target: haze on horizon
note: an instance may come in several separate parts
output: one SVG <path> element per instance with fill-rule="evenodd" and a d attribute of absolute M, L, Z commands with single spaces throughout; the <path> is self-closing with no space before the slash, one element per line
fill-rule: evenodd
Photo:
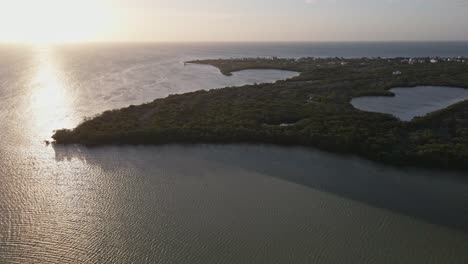
<path fill-rule="evenodd" d="M 121 41 L 139 42 L 166 41 L 172 42 L 221 41 L 440 41 L 459 40 L 468 41 L 468 15 L 468 0 L 238 0 L 234 1 L 222 0 L 217 1 L 207 0 L 63 0 L 0 0 L 0 42 L 85 42 L 102 41 L 106 42 Z"/>

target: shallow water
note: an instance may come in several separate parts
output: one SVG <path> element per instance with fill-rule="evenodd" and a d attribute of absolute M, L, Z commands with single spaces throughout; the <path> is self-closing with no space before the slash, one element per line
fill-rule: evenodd
<path fill-rule="evenodd" d="M 305 148 L 289 148 L 269 146 L 229 145 L 162 146 L 156 147 L 130 146 L 88 148 L 80 146 L 45 146 L 42 141 L 51 136 L 53 129 L 76 126 L 84 116 L 92 116 L 104 110 L 142 103 L 170 94 L 257 82 L 267 82 L 292 77 L 295 73 L 276 71 L 243 71 L 231 77 L 222 76 L 216 68 L 207 66 L 183 65 L 185 60 L 219 57 L 321 55 L 338 51 L 343 54 L 359 55 L 366 50 L 356 46 L 297 45 L 186 44 L 182 45 L 105 45 L 46 47 L 0 47 L 0 143 L 0 263 L 468 263 L 468 195 L 468 187 L 463 174 L 413 169 L 398 169 L 352 157 L 335 155 Z M 370 54 L 392 50 L 386 44 L 372 48 Z"/>
<path fill-rule="evenodd" d="M 391 114 L 403 121 L 410 121 L 414 118 L 424 116 L 434 111 L 441 110 L 459 102 L 468 100 L 468 89 L 448 87 L 420 86 L 421 87 L 407 88 L 395 88 L 390 90 L 390 92 L 394 93 L 396 97 L 380 96 L 370 96 L 354 98 L 351 102 L 355 108 L 365 111 Z"/>

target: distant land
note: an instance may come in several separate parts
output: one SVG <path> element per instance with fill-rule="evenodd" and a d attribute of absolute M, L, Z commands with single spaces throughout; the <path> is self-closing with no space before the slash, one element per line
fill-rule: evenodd
<path fill-rule="evenodd" d="M 367 58 L 355 59 L 333 58 L 304 58 L 300 59 L 260 58 L 201 60 L 186 62 L 216 66 L 225 75 L 230 76 L 232 72 L 251 69 L 274 69 L 300 72 L 299 76 L 269 84 L 259 84 L 174 95 L 145 104 L 106 112 L 85 121 L 72 130 L 63 129 L 55 132 L 53 138 L 57 144 L 80 144 L 91 145 L 114 144 L 227 143 L 257 143 L 310 146 L 329 151 L 357 155 L 373 160 L 396 165 L 430 167 L 468 170 L 468 100 L 422 117 L 418 117 L 409 122 L 404 122 L 391 115 L 361 111 L 353 107 L 350 102 L 354 97 L 374 95 L 383 96 L 393 96 L 389 89 L 397 87 L 438 86 L 468 88 L 468 61 L 464 57 L 451 58 Z"/>

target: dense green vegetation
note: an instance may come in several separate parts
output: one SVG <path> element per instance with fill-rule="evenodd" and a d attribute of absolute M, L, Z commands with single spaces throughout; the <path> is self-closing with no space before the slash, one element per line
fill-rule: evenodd
<path fill-rule="evenodd" d="M 419 60 L 413 65 L 403 58 L 387 59 L 352 59 L 330 58 L 325 59 L 307 58 L 298 60 L 290 59 L 253 59 L 210 60 L 190 62 L 216 66 L 225 74 L 244 69 L 281 69 L 301 72 L 300 76 L 271 84 L 260 84 L 173 95 L 147 104 L 109 111 L 85 121 L 73 130 L 58 130 L 53 137 L 59 144 L 79 143 L 92 145 L 117 143 L 134 144 L 199 143 L 235 143 L 240 142 L 308 145 L 331 151 L 356 154 L 371 159 L 399 165 L 413 165 L 468 169 L 468 101 L 408 122 L 403 122 L 390 115 L 360 111 L 352 107 L 350 100 L 354 97 L 366 95 L 393 95 L 387 90 L 394 87 L 409 87 L 421 85 L 468 87 L 468 64 L 459 60 L 442 60 L 437 63 L 429 63 L 429 58 Z M 392 74 L 396 70 L 401 71 L 401 75 Z"/>

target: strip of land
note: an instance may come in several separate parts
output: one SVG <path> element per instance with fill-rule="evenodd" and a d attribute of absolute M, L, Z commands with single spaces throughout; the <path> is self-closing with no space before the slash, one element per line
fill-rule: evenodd
<path fill-rule="evenodd" d="M 311 146 L 329 151 L 354 154 L 374 160 L 392 164 L 457 169 L 468 169 L 468 101 L 459 103 L 448 108 L 404 123 L 391 115 L 358 111 L 349 102 L 354 97 L 369 95 L 393 96 L 388 90 L 395 87 L 440 86 L 468 88 L 468 65 L 463 58 L 441 59 L 421 58 L 414 59 L 402 58 L 385 59 L 381 58 L 364 59 L 320 58 L 287 59 L 269 58 L 249 58 L 250 59 L 205 60 L 188 62 L 216 66 L 225 76 L 237 71 L 251 69 L 275 69 L 301 72 L 300 76 L 270 84 L 260 84 L 193 92 L 155 100 L 151 103 L 108 111 L 85 121 L 72 130 L 57 130 L 53 137 L 57 144 L 83 144 L 90 145 L 113 144 L 222 143 L 260 143 Z"/>

